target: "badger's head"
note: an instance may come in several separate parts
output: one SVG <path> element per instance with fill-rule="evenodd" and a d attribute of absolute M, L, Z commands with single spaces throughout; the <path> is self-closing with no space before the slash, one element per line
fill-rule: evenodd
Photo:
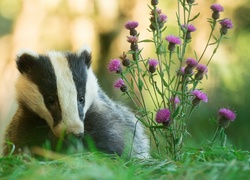
<path fill-rule="evenodd" d="M 20 105 L 25 107 L 32 111 L 46 121 L 55 136 L 59 137 L 63 134 L 73 134 L 77 136 L 83 136 L 84 130 L 84 120 L 86 112 L 92 103 L 94 98 L 97 94 L 98 86 L 97 81 L 90 67 L 91 63 L 91 57 L 90 52 L 86 50 L 83 50 L 77 53 L 72 53 L 50 52 L 44 55 L 40 55 L 33 52 L 23 52 L 18 55 L 16 63 L 17 63 L 17 67 L 21 74 L 16 84 L 17 94 L 17 99 Z"/>

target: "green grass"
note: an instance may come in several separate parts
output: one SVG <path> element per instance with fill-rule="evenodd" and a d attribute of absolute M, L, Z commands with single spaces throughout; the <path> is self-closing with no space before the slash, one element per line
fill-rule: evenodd
<path fill-rule="evenodd" d="M 211 180 L 224 179 L 228 180 L 233 179 L 250 179 L 250 152 L 231 149 L 214 148 L 213 150 L 186 149 L 182 161 L 176 162 L 167 159 L 153 158 L 140 160 L 136 159 L 127 160 L 123 158 L 112 155 L 105 155 L 97 153 L 86 153 L 60 157 L 59 159 L 53 160 L 46 160 L 40 161 L 29 156 L 13 156 L 0 158 L 0 179 L 46 179 L 44 180 L 53 179 L 105 179 L 109 180 L 146 179 L 183 179 L 187 180 L 192 179 L 207 179 Z"/>

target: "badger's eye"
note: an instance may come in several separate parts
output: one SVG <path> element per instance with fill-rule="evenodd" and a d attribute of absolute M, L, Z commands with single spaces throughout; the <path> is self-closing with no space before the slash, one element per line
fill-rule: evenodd
<path fill-rule="evenodd" d="M 79 99 L 79 102 L 83 104 L 85 101 L 84 97 L 82 95 Z"/>
<path fill-rule="evenodd" d="M 48 103 L 53 104 L 55 103 L 55 98 L 51 96 L 49 96 L 48 99 Z"/>

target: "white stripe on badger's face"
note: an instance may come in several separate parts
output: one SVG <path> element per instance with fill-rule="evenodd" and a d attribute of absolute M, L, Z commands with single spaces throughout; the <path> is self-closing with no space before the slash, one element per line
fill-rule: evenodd
<path fill-rule="evenodd" d="M 54 69 L 54 71 L 56 75 L 58 94 L 58 98 L 61 109 L 62 115 L 62 119 L 56 127 L 52 128 L 53 131 L 56 136 L 60 136 L 63 132 L 76 134 L 82 133 L 84 132 L 84 128 L 83 123 L 80 119 L 78 111 L 77 102 L 77 92 L 75 84 L 73 80 L 72 74 L 68 64 L 68 62 L 66 58 L 62 53 L 58 52 L 48 52 L 47 54 L 50 59 Z"/>
<path fill-rule="evenodd" d="M 99 90 L 97 79 L 93 72 L 91 68 L 89 68 L 87 73 L 87 78 L 86 87 L 85 100 L 84 113 L 85 115 L 87 111 L 93 102 L 98 93 L 98 88 Z"/>

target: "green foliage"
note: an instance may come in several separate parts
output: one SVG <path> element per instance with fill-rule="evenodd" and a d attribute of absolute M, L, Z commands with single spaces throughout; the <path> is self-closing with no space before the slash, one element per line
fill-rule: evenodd
<path fill-rule="evenodd" d="M 179 160 L 184 146 L 184 142 L 189 134 L 189 125 L 193 112 L 198 108 L 201 101 L 208 102 L 206 94 L 200 91 L 200 85 L 205 76 L 207 78 L 207 68 L 218 49 L 229 28 L 232 28 L 231 20 L 227 19 L 229 24 L 222 32 L 223 27 L 221 23 L 225 20 L 214 18 L 208 18 L 208 25 L 210 25 L 210 31 L 205 44 L 200 54 L 197 54 L 195 50 L 192 50 L 194 59 L 189 57 L 186 52 L 188 48 L 193 49 L 191 42 L 193 41 L 191 33 L 193 34 L 196 28 L 191 22 L 195 21 L 199 17 L 200 13 L 196 13 L 193 17 L 193 7 L 197 5 L 196 3 L 178 0 L 176 6 L 176 22 L 176 31 L 179 35 L 169 35 L 163 39 L 163 31 L 168 31 L 166 24 L 167 17 L 158 6 L 153 3 L 149 8 L 150 20 L 149 31 L 151 37 L 144 40 L 138 41 L 140 34 L 135 30 L 139 23 L 134 21 L 130 21 L 125 25 L 129 31 L 130 36 L 127 36 L 127 40 L 130 44 L 130 50 L 124 51 L 120 58 L 122 62 L 129 60 L 129 66 L 122 63 L 125 67 L 119 67 L 119 71 L 114 71 L 124 82 L 127 91 L 121 91 L 128 96 L 134 104 L 136 108 L 137 117 L 150 131 L 152 145 L 156 147 L 158 154 L 165 154 L 175 160 Z M 155 53 L 153 58 L 144 58 L 142 52 L 144 50 L 137 45 L 142 43 L 153 43 Z M 220 133 L 222 147 L 226 145 L 226 137 L 223 126 L 223 133 Z M 214 50 L 206 57 L 208 47 L 210 47 Z M 216 135 L 211 144 L 213 145 L 218 135 Z M 221 25 L 220 29 L 215 26 Z"/>
<path fill-rule="evenodd" d="M 28 156 L 13 156 L 0 158 L 0 178 L 3 179 L 106 179 L 111 180 L 116 179 L 123 180 L 132 179 L 130 180 L 149 179 L 228 179 L 246 179 L 249 177 L 250 169 L 249 165 L 250 161 L 250 153 L 245 151 L 216 147 L 212 149 L 208 148 L 207 150 L 191 148 L 193 149 L 185 149 L 183 156 L 183 161 L 174 162 L 170 160 L 154 158 L 146 159 L 133 159 L 129 160 L 113 155 L 107 155 L 96 153 L 91 153 L 77 154 L 70 156 L 66 156 L 55 160 L 39 161 Z"/>

